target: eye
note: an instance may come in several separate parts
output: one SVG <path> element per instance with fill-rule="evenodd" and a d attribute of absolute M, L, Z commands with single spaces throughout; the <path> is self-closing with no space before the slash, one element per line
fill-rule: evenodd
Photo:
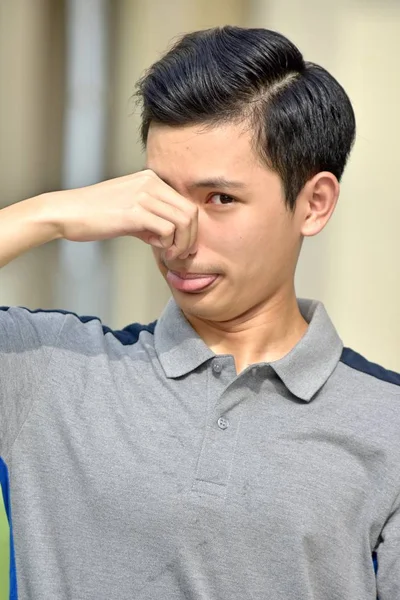
<path fill-rule="evenodd" d="M 227 205 L 235 202 L 235 200 L 233 197 L 226 194 L 219 193 L 215 193 L 209 197 L 208 202 L 209 203 L 216 205 Z"/>

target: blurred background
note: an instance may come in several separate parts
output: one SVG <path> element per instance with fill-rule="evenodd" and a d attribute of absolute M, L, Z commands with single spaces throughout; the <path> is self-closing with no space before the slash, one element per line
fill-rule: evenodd
<path fill-rule="evenodd" d="M 400 114 L 400 0 L 0 0 L 0 208 L 46 191 L 77 187 L 142 169 L 144 159 L 138 139 L 139 111 L 132 99 L 135 82 L 181 33 L 224 24 L 264 27 L 280 31 L 297 44 L 307 60 L 323 65 L 343 84 L 354 105 L 358 126 L 357 141 L 343 181 L 339 207 L 324 233 L 306 241 L 297 274 L 297 295 L 323 300 L 345 344 L 391 369 L 400 371 L 400 183 Z M 61 241 L 37 248 L 0 270 L 1 305 L 23 305 L 29 308 L 59 308 L 96 316 L 115 329 L 135 321 L 148 322 L 158 317 L 170 294 L 154 265 L 149 247 L 129 237 L 104 242 L 79 244 Z"/>

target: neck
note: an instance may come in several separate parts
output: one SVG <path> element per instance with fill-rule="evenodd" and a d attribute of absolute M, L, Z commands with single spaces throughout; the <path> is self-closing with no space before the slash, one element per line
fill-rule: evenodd
<path fill-rule="evenodd" d="M 308 324 L 301 315 L 293 288 L 290 293 L 277 295 L 230 321 L 218 322 L 203 320 L 191 315 L 185 315 L 192 326 L 208 346 L 217 354 L 232 354 L 235 360 L 237 374 L 250 365 L 261 362 L 272 362 L 283 357 L 300 341 L 307 329 Z"/>

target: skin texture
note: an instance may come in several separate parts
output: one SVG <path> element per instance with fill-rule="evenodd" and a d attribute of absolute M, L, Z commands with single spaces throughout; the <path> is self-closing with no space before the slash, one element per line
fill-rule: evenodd
<path fill-rule="evenodd" d="M 237 372 L 254 363 L 277 360 L 289 352 L 306 332 L 307 326 L 298 309 L 294 286 L 294 276 L 303 238 L 319 233 L 327 223 L 335 207 L 340 192 L 336 177 L 327 172 L 319 173 L 308 181 L 298 197 L 295 212 L 286 209 L 280 177 L 261 162 L 253 147 L 250 129 L 242 125 L 228 124 L 204 128 L 199 126 L 179 127 L 151 124 L 147 143 L 147 166 L 176 191 L 198 207 L 198 231 L 196 244 L 186 253 L 176 258 L 163 249 L 153 248 L 158 267 L 170 286 L 173 296 L 191 324 L 212 350 L 219 354 L 234 354 Z M 192 293 L 177 289 L 167 271 L 175 271 L 183 276 L 188 273 L 218 274 L 217 279 L 202 291 Z M 210 181 L 222 179 L 238 183 L 227 185 Z"/>

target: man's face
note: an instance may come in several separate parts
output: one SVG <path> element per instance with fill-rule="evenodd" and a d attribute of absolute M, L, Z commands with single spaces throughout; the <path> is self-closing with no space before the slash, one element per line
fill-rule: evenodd
<path fill-rule="evenodd" d="M 197 252 L 185 259 L 166 261 L 163 250 L 153 249 L 161 273 L 166 278 L 169 270 L 179 273 L 217 274 L 217 278 L 207 287 L 199 291 L 182 291 L 168 280 L 173 296 L 186 315 L 214 322 L 242 319 L 257 313 L 273 298 L 279 299 L 292 291 L 294 272 L 301 244 L 300 218 L 286 209 L 280 177 L 262 164 L 252 147 L 250 131 L 238 125 L 228 124 L 206 129 L 195 126 L 177 128 L 153 124 L 150 128 L 147 144 L 147 166 L 183 196 L 195 203 L 199 208 Z"/>

